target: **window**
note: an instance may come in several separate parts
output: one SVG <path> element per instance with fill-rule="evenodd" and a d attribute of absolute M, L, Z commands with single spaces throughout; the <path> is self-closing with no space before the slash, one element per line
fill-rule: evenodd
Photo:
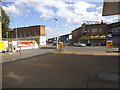
<path fill-rule="evenodd" d="M 40 32 L 36 31 L 35 32 L 35 36 L 38 36 L 38 33 Z"/>
<path fill-rule="evenodd" d="M 97 32 L 97 29 L 92 29 L 92 32 Z"/>
<path fill-rule="evenodd" d="M 99 28 L 99 32 L 102 32 L 102 30 L 103 29 Z"/>
<path fill-rule="evenodd" d="M 24 36 L 25 38 L 26 34 L 24 31 Z"/>
<path fill-rule="evenodd" d="M 29 36 L 32 36 L 32 31 L 29 31 Z"/>
<path fill-rule="evenodd" d="M 22 37 L 23 36 L 21 31 L 20 33 L 20 37 Z"/>

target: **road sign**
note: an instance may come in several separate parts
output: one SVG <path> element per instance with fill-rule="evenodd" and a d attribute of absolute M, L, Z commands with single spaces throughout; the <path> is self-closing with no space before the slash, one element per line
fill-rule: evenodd
<path fill-rule="evenodd" d="M 111 41 L 107 41 L 107 48 L 111 49 L 112 47 L 113 49 L 113 42 Z"/>
<path fill-rule="evenodd" d="M 111 37 L 112 37 L 112 34 L 109 34 L 106 36 Z"/>
<path fill-rule="evenodd" d="M 4 42 L 0 42 L 0 50 L 4 50 L 5 48 L 5 46 Z"/>

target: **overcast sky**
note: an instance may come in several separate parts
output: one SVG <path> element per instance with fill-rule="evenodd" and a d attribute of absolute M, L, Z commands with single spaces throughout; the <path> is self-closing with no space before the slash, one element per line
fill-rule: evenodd
<path fill-rule="evenodd" d="M 114 22 L 118 21 L 118 17 L 117 15 L 113 16 L 102 17 L 103 0 L 97 0 L 97 2 L 94 2 L 95 0 L 92 2 L 89 2 L 89 0 L 11 0 L 14 2 L 11 2 L 7 1 L 2 3 L 2 6 L 3 8 L 10 17 L 10 18 L 13 22 L 9 23 L 11 28 L 28 26 L 39 25 L 45 25 L 46 27 L 47 32 L 46 33 L 48 38 L 57 36 L 57 30 L 60 36 L 61 35 L 69 33 L 75 28 L 76 28 L 80 27 L 83 22 L 86 21 L 99 21 L 103 20 L 105 22 Z M 56 27 L 56 23 L 55 18 L 56 18 L 58 19 L 58 23 Z"/>

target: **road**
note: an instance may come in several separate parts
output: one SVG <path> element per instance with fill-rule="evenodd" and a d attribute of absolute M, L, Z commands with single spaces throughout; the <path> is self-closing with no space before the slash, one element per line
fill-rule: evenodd
<path fill-rule="evenodd" d="M 2 66 L 3 71 L 2 75 L 3 83 L 3 88 L 117 88 L 118 86 L 118 75 L 117 77 L 118 69 L 118 57 L 114 56 L 102 56 L 82 55 L 77 55 L 73 54 L 69 55 L 65 54 L 48 54 L 50 55 L 38 56 L 31 58 L 29 58 L 24 60 L 20 60 L 9 63 L 3 63 L 3 68 Z"/>

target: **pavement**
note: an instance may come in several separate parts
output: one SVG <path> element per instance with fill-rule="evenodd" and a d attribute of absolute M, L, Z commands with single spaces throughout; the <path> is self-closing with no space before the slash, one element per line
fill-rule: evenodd
<path fill-rule="evenodd" d="M 101 56 L 99 55 L 106 56 L 119 56 L 120 54 L 120 53 L 115 53 L 102 51 L 100 52 L 88 52 L 86 51 L 82 52 L 78 52 L 66 51 L 61 51 L 63 52 L 59 52 L 59 54 L 72 54 L 85 55 L 96 55 Z"/>
<path fill-rule="evenodd" d="M 0 63 L 4 62 L 17 60 L 31 57 L 39 55 L 48 54 L 46 53 L 51 53 L 66 54 L 70 54 L 85 55 L 96 55 L 111 56 L 119 56 L 120 54 L 120 53 L 113 52 L 115 53 L 111 52 L 107 52 L 105 51 L 105 47 L 94 47 L 94 50 L 93 47 L 65 47 L 62 49 L 58 50 L 54 47 L 41 47 L 40 49 L 28 50 L 22 51 L 22 54 L 18 53 L 20 52 L 10 53 L 3 53 L 2 56 L 2 60 L 1 58 Z"/>
<path fill-rule="evenodd" d="M 3 53 L 2 56 L 2 61 L 1 59 L 0 63 L 5 62 L 17 60 L 31 57 L 39 55 L 47 54 L 48 53 L 52 53 L 47 49 L 35 49 L 33 50 L 23 50 L 21 54 L 19 53 L 21 52 L 9 53 Z"/>

